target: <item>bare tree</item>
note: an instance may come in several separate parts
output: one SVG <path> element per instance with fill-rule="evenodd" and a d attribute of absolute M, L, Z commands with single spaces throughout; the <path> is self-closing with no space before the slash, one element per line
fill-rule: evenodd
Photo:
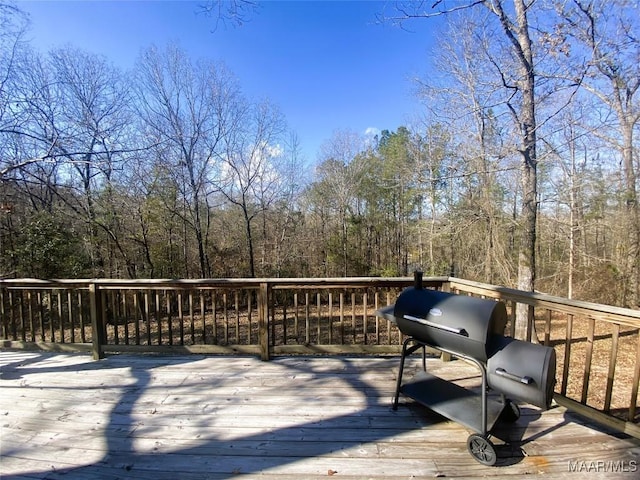
<path fill-rule="evenodd" d="M 568 36 L 575 39 L 580 47 L 586 47 L 585 56 L 579 59 L 575 69 L 584 68 L 585 72 L 582 86 L 615 115 L 615 125 L 610 123 L 593 132 L 619 151 L 622 159 L 623 187 L 623 201 L 625 210 L 627 238 L 627 250 L 624 267 L 625 297 L 621 303 L 633 307 L 640 306 L 640 209 L 637 189 L 638 175 L 635 154 L 637 147 L 634 141 L 634 135 L 640 122 L 640 103 L 638 99 L 640 84 L 640 21 L 637 14 L 637 6 L 632 3 L 576 0 L 570 2 L 557 2 L 562 18 L 569 24 L 568 28 L 558 29 L 557 37 L 566 44 Z"/>
<path fill-rule="evenodd" d="M 440 75 L 434 75 L 435 79 L 418 80 L 420 89 L 419 93 L 432 117 L 447 127 L 456 145 L 454 155 L 455 168 L 449 172 L 453 177 L 446 182 L 460 184 L 468 198 L 468 205 L 458 210 L 460 214 L 466 216 L 465 236 L 471 233 L 470 228 L 482 229 L 482 234 L 476 235 L 474 243 L 475 265 L 458 265 L 458 271 L 465 271 L 489 282 L 508 282 L 513 276 L 512 263 L 500 240 L 502 229 L 507 227 L 499 221 L 504 206 L 499 187 L 500 173 L 509 168 L 507 164 L 514 150 L 505 149 L 504 144 L 510 144 L 510 130 L 501 126 L 503 107 L 502 85 L 497 84 L 487 52 L 491 50 L 495 27 L 491 21 L 492 13 L 478 8 L 474 15 L 451 15 L 445 33 L 438 38 L 438 46 L 434 53 L 435 64 Z M 478 250 L 485 252 L 484 256 L 477 257 Z"/>
<path fill-rule="evenodd" d="M 282 276 L 286 270 L 293 272 L 292 268 L 300 263 L 300 249 L 296 247 L 296 227 L 301 217 L 299 213 L 299 196 L 309 177 L 306 172 L 299 138 L 295 132 L 290 131 L 284 145 L 284 154 L 281 162 L 277 165 L 280 178 L 277 200 L 279 207 L 271 218 L 274 233 L 273 248 L 273 270 L 276 276 Z M 264 237 L 266 240 L 267 218 L 265 214 L 263 228 L 265 230 Z M 266 263 L 269 252 L 264 248 L 263 258 Z"/>
<path fill-rule="evenodd" d="M 518 271 L 517 288 L 530 292 L 535 289 L 536 269 L 536 227 L 538 207 L 538 163 L 537 144 L 539 127 L 535 110 L 541 99 L 536 89 L 540 71 L 534 54 L 532 29 L 529 22 L 533 4 L 524 0 L 479 0 L 453 4 L 450 9 L 445 2 L 440 1 L 430 4 L 424 2 L 401 4 L 398 10 L 400 14 L 391 20 L 403 22 L 413 18 L 426 18 L 479 7 L 484 7 L 498 23 L 490 44 L 484 53 L 500 85 L 501 104 L 512 118 L 512 126 L 517 135 L 517 151 L 520 161 L 522 195 L 520 204 L 520 231 L 518 249 Z M 518 312 L 516 322 L 516 335 L 521 338 L 529 338 L 532 334 L 533 321 L 529 317 L 525 307 Z"/>
<path fill-rule="evenodd" d="M 361 155 L 365 148 L 365 141 L 363 137 L 355 132 L 347 130 L 333 132 L 333 137 L 321 146 L 321 162 L 316 171 L 317 179 L 314 188 L 331 212 L 337 213 L 339 226 L 339 242 L 340 274 L 344 276 L 349 275 L 349 251 L 348 217 L 355 211 L 356 195 L 366 169 L 366 165 Z"/>
<path fill-rule="evenodd" d="M 27 164 L 21 159 L 10 153 L 14 149 L 16 138 L 21 134 L 26 132 L 25 125 L 27 117 L 23 103 L 21 102 L 20 81 L 19 77 L 23 66 L 21 62 L 25 57 L 26 44 L 24 38 L 28 25 L 27 16 L 15 6 L 5 3 L 0 3 L 0 182 L 13 170 Z"/>
<path fill-rule="evenodd" d="M 221 22 L 224 25 L 241 26 L 250 20 L 252 15 L 256 13 L 259 8 L 258 2 L 251 0 L 208 0 L 200 4 L 199 8 L 199 12 L 204 14 L 214 19 L 214 32 L 219 26 Z"/>
<path fill-rule="evenodd" d="M 13 112 L 11 105 L 11 100 L 17 100 L 14 96 L 13 83 L 18 69 L 18 65 L 21 49 L 25 46 L 24 38 L 28 25 L 28 21 L 26 15 L 16 7 L 12 5 L 4 3 L 0 3 L 0 133 L 5 133 L 11 130 L 11 115 Z"/>
<path fill-rule="evenodd" d="M 150 48 L 144 52 L 137 67 L 139 110 L 149 132 L 157 143 L 158 159 L 164 159 L 165 167 L 176 176 L 184 204 L 184 224 L 195 236 L 200 276 L 210 277 L 210 263 L 208 257 L 208 248 L 210 221 L 210 196 L 217 167 L 216 161 L 222 148 L 222 138 L 236 127 L 230 115 L 230 108 L 234 108 L 238 91 L 237 83 L 224 67 L 208 62 L 193 63 L 181 49 L 171 45 L 163 52 L 155 48 Z"/>
<path fill-rule="evenodd" d="M 219 156 L 221 167 L 218 188 L 227 201 L 240 208 L 243 216 L 249 265 L 249 275 L 254 278 L 256 273 L 254 239 L 252 224 L 255 218 L 269 209 L 277 197 L 280 190 L 281 178 L 274 163 L 283 155 L 282 141 L 285 130 L 284 118 L 278 109 L 268 102 L 254 103 L 240 101 L 234 105 L 236 117 L 233 122 L 234 127 L 228 131 L 224 138 L 225 148 Z"/>
<path fill-rule="evenodd" d="M 77 182 L 81 196 L 62 196 L 67 204 L 85 219 L 88 225 L 91 250 L 94 266 L 99 274 L 112 274 L 105 270 L 105 260 L 111 258 L 111 253 L 101 251 L 99 230 L 105 234 L 109 247 L 115 247 L 124 259 L 129 275 L 133 275 L 129 258 L 119 239 L 117 217 L 104 213 L 112 208 L 104 203 L 114 200 L 109 196 L 114 175 L 121 167 L 122 158 L 117 153 L 125 148 L 123 133 L 128 127 L 128 90 L 123 81 L 120 71 L 111 66 L 105 58 L 70 47 L 50 52 L 49 63 L 55 74 L 55 87 L 59 109 L 53 119 L 51 137 L 55 158 L 64 162 L 65 174 Z"/>

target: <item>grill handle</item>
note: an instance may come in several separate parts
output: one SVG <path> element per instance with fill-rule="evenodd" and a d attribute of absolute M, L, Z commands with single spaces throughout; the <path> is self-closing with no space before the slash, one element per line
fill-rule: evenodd
<path fill-rule="evenodd" d="M 502 368 L 497 368 L 495 371 L 496 375 L 518 382 L 526 385 L 530 385 L 534 383 L 533 377 L 525 376 L 522 377 L 511 373 Z"/>
<path fill-rule="evenodd" d="M 459 335 L 468 337 L 468 333 L 465 329 L 459 328 L 451 327 L 433 322 L 429 321 L 425 319 L 405 314 L 402 318 L 427 326 Z"/>

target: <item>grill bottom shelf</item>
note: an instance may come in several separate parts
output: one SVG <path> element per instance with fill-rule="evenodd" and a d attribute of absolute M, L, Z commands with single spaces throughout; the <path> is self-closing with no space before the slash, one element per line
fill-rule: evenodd
<path fill-rule="evenodd" d="M 484 434 L 491 430 L 504 409 L 506 405 L 500 395 L 489 395 L 487 399 L 487 432 L 482 432 L 482 399 L 481 395 L 461 386 L 438 377 L 426 372 L 420 371 L 408 382 L 403 384 L 400 389 L 401 393 L 433 411 L 478 433 Z"/>

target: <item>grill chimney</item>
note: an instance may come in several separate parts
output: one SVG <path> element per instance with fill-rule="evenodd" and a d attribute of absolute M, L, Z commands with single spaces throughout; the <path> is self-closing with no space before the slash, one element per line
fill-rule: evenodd
<path fill-rule="evenodd" d="M 423 282 L 422 284 L 423 276 L 423 272 L 418 270 L 417 270 L 415 271 L 414 272 L 414 288 L 417 290 L 421 290 L 423 287 Z"/>

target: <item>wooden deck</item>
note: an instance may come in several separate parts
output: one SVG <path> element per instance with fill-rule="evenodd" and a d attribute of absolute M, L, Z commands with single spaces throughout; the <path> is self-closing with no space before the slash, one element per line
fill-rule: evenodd
<path fill-rule="evenodd" d="M 521 405 L 522 417 L 514 424 L 500 425 L 494 429 L 499 459 L 496 467 L 486 467 L 476 462 L 466 450 L 466 440 L 470 431 L 404 399 L 396 412 L 390 408 L 398 364 L 398 357 L 282 357 L 266 363 L 254 357 L 114 355 L 95 362 L 88 355 L 40 353 L 0 350 L 0 410 L 1 444 L 0 475 L 3 480 L 32 479 L 117 479 L 182 480 L 235 478 L 290 479 L 408 479 L 441 477 L 536 476 L 573 478 L 592 473 L 594 478 L 639 478 L 640 441 L 601 429 L 558 406 L 543 413 L 534 407 Z M 444 363 L 430 358 L 429 370 L 465 382 L 475 382 L 475 369 L 460 361 Z M 410 370 L 419 364 L 411 359 Z"/>

